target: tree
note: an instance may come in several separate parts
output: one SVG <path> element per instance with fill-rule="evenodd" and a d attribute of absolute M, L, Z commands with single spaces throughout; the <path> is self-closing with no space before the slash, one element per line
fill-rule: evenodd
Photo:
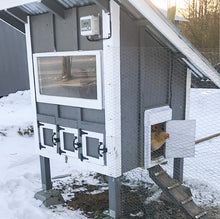
<path fill-rule="evenodd" d="M 185 0 L 185 9 L 180 10 L 179 13 L 190 22 L 183 22 L 180 26 L 180 30 L 191 42 L 197 49 L 201 52 L 215 65 L 219 61 L 220 37 L 219 39 L 220 31 L 219 27 L 220 25 L 220 4 L 218 0 Z"/>

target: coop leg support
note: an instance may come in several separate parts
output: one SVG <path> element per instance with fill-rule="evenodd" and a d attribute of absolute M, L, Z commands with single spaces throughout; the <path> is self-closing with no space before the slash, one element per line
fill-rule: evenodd
<path fill-rule="evenodd" d="M 183 181 L 183 173 L 184 159 L 182 158 L 175 158 L 174 161 L 173 174 L 173 178 L 179 182 L 182 183 Z"/>
<path fill-rule="evenodd" d="M 54 189 L 53 191 L 52 186 L 50 170 L 50 159 L 42 156 L 40 156 L 41 175 L 41 176 L 42 184 L 42 188 L 43 190 L 36 193 L 34 196 L 37 200 L 41 200 L 43 205 L 44 204 L 47 208 L 48 207 L 52 205 L 62 204 L 65 202 L 62 196 L 60 191 Z"/>
<path fill-rule="evenodd" d="M 109 209 L 110 217 L 115 218 L 115 219 L 120 217 L 121 215 L 121 177 L 115 178 L 109 177 Z"/>
<path fill-rule="evenodd" d="M 40 162 L 41 172 L 42 188 L 44 190 L 48 190 L 52 189 L 51 175 L 50 170 L 50 162 L 49 158 L 48 158 L 41 156 L 40 157 Z"/>

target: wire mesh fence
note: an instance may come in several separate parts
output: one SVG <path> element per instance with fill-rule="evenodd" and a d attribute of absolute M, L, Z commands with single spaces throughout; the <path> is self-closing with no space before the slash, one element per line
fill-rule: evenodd
<path fill-rule="evenodd" d="M 69 106 L 58 106 L 55 122 L 63 130 L 58 130 L 58 136 L 63 134 L 62 150 L 71 152 L 63 154 L 67 163 L 71 161 L 74 152 L 74 159 L 72 164 L 78 167 L 84 166 L 88 170 L 98 172 L 99 174 L 92 173 L 82 181 L 79 177 L 69 181 L 65 185 L 59 180 L 55 179 L 54 184 L 57 189 L 61 189 L 64 194 L 70 194 L 66 204 L 69 208 L 75 209 L 80 208 L 89 218 L 103 218 L 108 215 L 119 218 L 147 218 L 151 219 L 192 218 L 220 218 L 220 188 L 219 184 L 220 176 L 219 170 L 220 162 L 220 140 L 217 136 L 220 132 L 220 91 L 215 84 L 215 77 L 219 78 L 218 72 L 208 64 L 209 72 L 203 71 L 203 67 L 197 65 L 198 56 L 189 55 L 187 62 L 182 54 L 162 45 L 153 38 L 148 36 L 142 43 L 143 47 L 107 48 L 103 54 L 102 84 L 103 92 L 103 110 L 87 109 L 81 109 L 77 111 L 80 116 L 74 116 L 67 113 L 68 109 L 75 113 L 76 108 Z M 74 129 L 80 129 L 83 134 L 77 136 L 77 132 L 67 138 L 64 134 L 72 131 Z M 72 137 L 77 137 L 77 142 L 81 143 L 80 147 L 72 149 Z M 71 124 L 71 129 L 65 128 L 62 124 L 69 119 L 77 122 Z M 108 181 L 104 175 L 109 176 L 111 183 L 107 186 Z M 89 183 L 89 178 L 95 178 L 95 182 Z M 88 73 L 79 77 L 89 77 Z M 74 84 L 76 91 L 78 84 Z M 83 69 L 83 74 L 88 70 Z M 200 139 L 204 140 L 195 144 Z M 99 135 L 93 134 L 99 131 Z M 61 84 L 70 83 L 66 81 Z M 59 148 L 59 141 L 56 147 Z"/>
<path fill-rule="evenodd" d="M 121 76 L 120 80 L 121 90 L 121 143 L 122 169 L 123 175 L 120 189 L 121 203 L 120 207 L 122 218 L 205 218 L 208 214 L 209 218 L 220 218 L 220 212 L 219 182 L 220 176 L 218 168 L 220 163 L 219 157 L 220 147 L 218 137 L 212 138 L 220 133 L 219 121 L 220 117 L 219 110 L 220 91 L 215 84 L 215 80 L 210 80 L 207 72 L 198 72 L 188 66 L 183 59 L 168 49 L 157 44 L 152 46 L 151 42 L 147 42 L 147 47 L 127 49 L 121 50 L 120 56 Z M 158 180 L 149 176 L 149 171 L 157 165 L 161 166 L 174 181 L 167 187 L 168 179 L 166 174 Z M 190 210 L 184 207 L 191 203 L 198 205 L 198 209 L 194 211 L 194 215 L 190 214 Z M 176 194 L 180 186 L 183 197 Z M 213 53 L 212 57 L 216 59 L 216 53 Z M 167 188 L 171 187 L 172 192 Z M 193 122 L 187 124 L 189 120 Z"/>

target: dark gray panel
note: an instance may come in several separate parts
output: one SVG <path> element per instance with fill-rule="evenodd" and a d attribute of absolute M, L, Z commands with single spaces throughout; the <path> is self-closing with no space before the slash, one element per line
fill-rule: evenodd
<path fill-rule="evenodd" d="M 99 139 L 88 137 L 86 139 L 87 155 L 85 156 L 88 156 L 93 157 L 98 159 L 99 157 L 98 151 L 99 143 Z"/>
<path fill-rule="evenodd" d="M 78 50 L 77 45 L 78 47 L 77 38 L 77 25 L 76 12 L 76 8 L 72 8 L 74 9 L 65 10 L 65 19 L 63 19 L 57 16 L 55 16 L 55 25 L 56 41 L 56 45 L 57 51 L 73 51 Z"/>
<path fill-rule="evenodd" d="M 78 128 L 78 121 L 76 121 L 68 119 L 56 118 L 56 123 L 61 126 L 72 128 Z"/>
<path fill-rule="evenodd" d="M 54 134 L 52 129 L 44 128 L 43 127 L 43 132 L 44 144 L 48 146 L 53 147 L 53 143 L 52 140 L 53 134 Z"/>
<path fill-rule="evenodd" d="M 60 105 L 59 108 L 59 117 L 62 118 L 67 119 L 78 120 L 80 117 L 80 108 L 73 107 Z"/>
<path fill-rule="evenodd" d="M 139 138 L 139 126 L 140 128 L 139 119 L 139 80 L 139 31 L 138 27 L 135 22 L 128 15 L 121 11 L 121 15 L 120 20 L 121 21 L 120 28 L 121 40 L 120 38 L 121 46 L 120 56 L 121 66 L 121 115 L 122 146 L 122 171 L 125 172 L 131 169 L 136 168 L 139 164 L 139 159 L 138 154 L 140 149 Z"/>
<path fill-rule="evenodd" d="M 86 109 L 82 109 L 82 121 L 91 122 L 99 123 L 104 124 L 105 122 L 105 114 L 104 110 L 100 110 Z"/>
<path fill-rule="evenodd" d="M 29 89 L 28 67 L 27 66 L 26 46 L 25 41 L 25 35 L 24 35 L 5 23 L 1 21 L 0 22 L 0 74 L 1 78 L 0 83 L 0 96 L 9 95 L 7 94 L 15 92 L 19 90 L 25 90 Z"/>
<path fill-rule="evenodd" d="M 80 50 L 100 50 L 104 47 L 102 45 L 103 43 L 102 39 L 101 41 L 92 42 L 88 41 L 86 37 L 85 36 L 81 36 L 79 32 L 79 44 Z M 90 6 L 80 7 L 78 11 L 79 13 L 78 12 L 79 17 L 78 20 L 80 20 L 80 17 L 91 15 L 93 15 L 97 16 L 99 14 L 101 15 L 102 12 L 100 8 L 96 5 L 92 5 Z"/>
<path fill-rule="evenodd" d="M 185 119 L 185 109 L 186 89 L 186 83 L 187 69 L 186 65 L 185 65 L 181 63 L 175 58 L 174 59 L 173 67 L 172 86 L 172 90 L 171 88 L 172 96 L 171 107 L 173 111 L 173 113 L 172 117 L 177 120 L 180 119 Z"/>
<path fill-rule="evenodd" d="M 169 81 L 170 51 L 162 46 L 146 32 L 144 28 L 141 28 L 141 93 L 142 105 L 144 109 L 152 108 L 168 104 Z"/>
<path fill-rule="evenodd" d="M 55 117 L 51 116 L 44 115 L 38 114 L 37 115 L 37 119 L 39 122 L 46 123 L 55 124 L 56 122 Z"/>
<path fill-rule="evenodd" d="M 75 137 L 78 137 L 73 135 L 75 134 L 73 134 L 64 132 L 63 136 L 64 138 L 64 149 L 67 150 L 74 152 L 75 151 L 73 145 L 73 144 Z"/>
<path fill-rule="evenodd" d="M 161 44 L 156 39 L 152 37 L 150 33 L 145 31 L 145 30 L 142 26 L 140 29 L 140 71 L 141 75 L 140 80 L 141 91 L 140 98 L 141 102 L 140 125 L 141 129 L 140 130 L 140 136 L 141 154 L 140 152 L 141 160 L 141 165 L 143 165 L 144 157 L 144 112 L 146 109 L 168 105 L 169 100 L 169 85 L 170 83 L 169 74 L 171 71 L 170 67 L 171 57 L 171 52 Z"/>
<path fill-rule="evenodd" d="M 96 123 L 82 122 L 81 122 L 79 126 L 81 127 L 78 127 L 84 130 L 95 132 L 101 133 L 105 133 L 105 125 L 100 124 Z"/>
<path fill-rule="evenodd" d="M 55 116 L 57 115 L 57 105 L 53 104 L 50 104 L 37 102 L 37 113 L 42 115 Z"/>
<path fill-rule="evenodd" d="M 51 52 L 55 51 L 54 42 L 53 23 L 53 16 L 51 13 L 47 13 L 47 14 L 38 15 L 34 16 L 31 17 L 31 27 L 32 43 L 32 47 L 33 53 L 47 52 Z"/>

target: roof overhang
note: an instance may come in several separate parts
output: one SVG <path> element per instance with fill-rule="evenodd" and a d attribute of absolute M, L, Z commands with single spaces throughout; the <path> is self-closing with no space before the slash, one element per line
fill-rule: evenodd
<path fill-rule="evenodd" d="M 26 4 L 36 2 L 41 0 L 1 0 L 0 3 L 0 10 L 8 9 L 9 8 L 18 7 L 18 6 Z"/>
<path fill-rule="evenodd" d="M 45 13 L 50 12 L 55 15 L 61 17 L 59 18 L 65 19 L 65 11 L 63 10 L 68 9 L 74 7 L 88 5 L 95 4 L 100 8 L 106 12 L 109 12 L 109 1 L 97 0 L 1 0 L 0 3 L 0 19 L 20 31 L 24 33 L 25 27 L 24 29 L 24 25 L 27 21 L 27 16 L 29 15 L 31 16 Z"/>

